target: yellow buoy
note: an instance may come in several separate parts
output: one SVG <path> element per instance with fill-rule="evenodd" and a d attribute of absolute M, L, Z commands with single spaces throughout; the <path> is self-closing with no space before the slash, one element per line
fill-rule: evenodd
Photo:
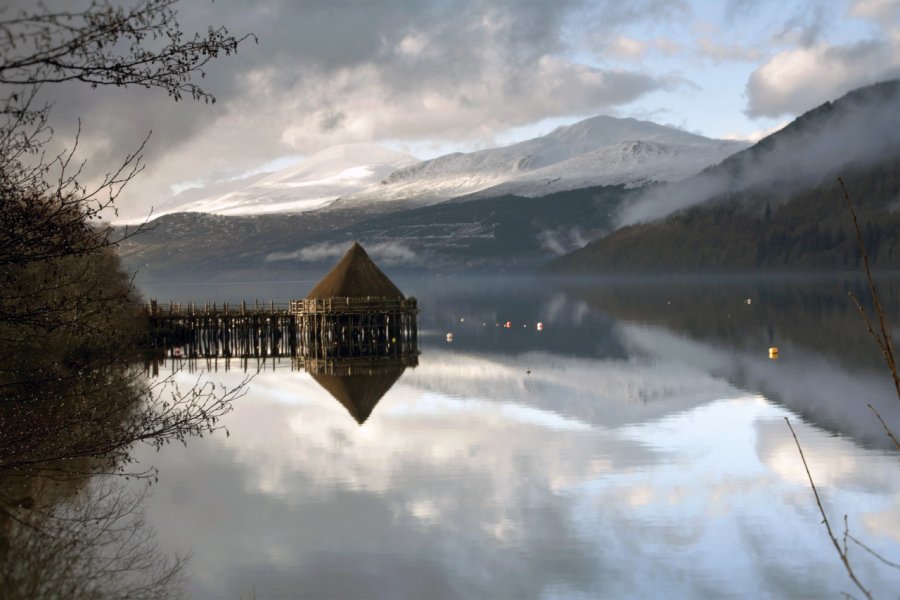
<path fill-rule="evenodd" d="M 779 351 L 777 347 L 770 347 L 769 350 L 769 358 L 775 360 L 776 358 L 777 360 L 779 355 Z"/>

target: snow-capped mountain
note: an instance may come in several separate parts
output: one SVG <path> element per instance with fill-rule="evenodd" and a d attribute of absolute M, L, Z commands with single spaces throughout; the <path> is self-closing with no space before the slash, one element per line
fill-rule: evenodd
<path fill-rule="evenodd" d="M 675 181 L 688 177 L 750 145 L 743 142 L 711 139 L 647 121 L 600 116 L 557 129 L 547 135 L 508 146 L 469 153 L 455 153 L 428 160 L 397 170 L 378 185 L 344 199 L 349 202 L 382 202 L 388 200 L 413 200 L 418 204 L 429 204 L 465 195 L 494 196 L 509 193 L 532 197 L 590 186 L 613 185 L 640 186 L 652 181 Z"/>
<path fill-rule="evenodd" d="M 350 144 L 328 148 L 276 172 L 255 175 L 244 179 L 222 182 L 201 188 L 185 190 L 157 209 L 154 216 L 175 212 L 200 212 L 224 215 L 241 215 L 302 212 L 321 208 L 339 197 L 369 188 L 399 168 L 418 162 L 415 157 L 372 144 Z"/>
<path fill-rule="evenodd" d="M 339 206 L 393 206 L 392 201 L 403 201 L 403 207 L 432 204 L 463 196 L 489 197 L 510 194 L 531 197 L 594 186 L 615 185 L 638 187 L 653 181 L 676 181 L 690 176 L 749 145 L 742 142 L 711 139 L 650 122 L 601 116 L 557 129 L 547 135 L 508 146 L 469 153 L 455 153 L 424 161 L 374 144 L 352 144 L 328 148 L 283 170 L 186 190 L 156 208 L 154 217 L 175 212 L 200 212 L 224 215 L 245 215 L 304 212 L 328 207 L 340 198 Z"/>

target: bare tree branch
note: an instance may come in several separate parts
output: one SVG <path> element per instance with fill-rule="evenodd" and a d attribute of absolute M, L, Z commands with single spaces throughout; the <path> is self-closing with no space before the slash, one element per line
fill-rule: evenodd
<path fill-rule="evenodd" d="M 833 544 L 850 578 L 860 591 L 870 600 L 873 598 L 871 594 L 863 585 L 857 577 L 849 561 L 846 549 L 842 549 L 841 545 L 832 530 L 831 525 L 822 503 L 816 486 L 810 471 L 801 446 L 796 434 L 788 418 L 785 416 L 785 421 L 789 427 L 797 447 L 820 513 L 821 515 L 829 537 Z"/>

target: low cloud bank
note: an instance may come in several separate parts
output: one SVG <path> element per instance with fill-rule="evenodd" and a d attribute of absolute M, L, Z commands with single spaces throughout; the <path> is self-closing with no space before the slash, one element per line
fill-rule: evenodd
<path fill-rule="evenodd" d="M 265 262 L 293 261 L 306 262 L 316 262 L 337 261 L 349 248 L 349 243 L 341 243 L 324 242 L 310 245 L 291 252 L 274 252 L 266 255 Z M 417 254 L 407 246 L 399 242 L 387 241 L 363 245 L 370 256 L 376 263 L 387 265 L 407 265 L 417 262 Z"/>
<path fill-rule="evenodd" d="M 719 165 L 681 182 L 653 188 L 623 210 L 618 219 L 619 226 L 659 219 L 679 210 L 704 202 L 722 194 L 769 188 L 783 195 L 801 186 L 816 182 L 839 173 L 841 169 L 863 166 L 900 153 L 900 79 L 859 90 L 833 103 L 828 103 L 812 112 L 802 116 L 781 131 L 763 140 L 759 144 L 728 159 Z"/>

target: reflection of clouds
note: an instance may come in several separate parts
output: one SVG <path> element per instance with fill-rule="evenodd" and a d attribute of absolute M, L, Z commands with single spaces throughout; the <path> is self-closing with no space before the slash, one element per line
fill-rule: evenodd
<path fill-rule="evenodd" d="M 509 401 L 561 415 L 566 418 L 601 427 L 609 427 L 657 418 L 738 393 L 733 386 L 704 372 L 670 361 L 580 359 L 536 352 L 516 356 L 500 355 L 465 355 L 437 350 L 431 350 L 420 358 L 420 366 L 405 374 L 402 383 L 426 391 L 440 390 L 444 394 L 458 398 L 478 398 L 490 391 L 488 402 Z"/>
<path fill-rule="evenodd" d="M 808 466 L 832 520 L 836 523 L 852 507 L 858 514 L 851 526 L 851 532 L 858 536 L 861 530 L 867 544 L 882 542 L 884 546 L 886 537 L 900 543 L 900 476 L 897 472 L 896 455 L 889 453 L 860 453 L 849 439 L 824 435 L 798 418 L 793 418 L 792 424 L 802 445 Z M 757 453 L 761 462 L 785 482 L 792 484 L 796 494 L 795 501 L 801 504 L 811 500 L 807 474 L 794 441 L 783 420 L 757 421 Z M 895 545 L 892 551 L 896 554 L 900 549 Z"/>
<path fill-rule="evenodd" d="M 783 430 L 787 425 L 782 421 L 773 423 L 769 426 L 758 426 L 761 459 L 770 469 L 785 481 L 801 486 L 808 484 L 808 479 L 795 443 L 792 437 L 784 435 L 782 430 L 769 437 L 763 435 L 773 429 Z M 855 456 L 841 452 L 837 449 L 821 443 L 805 444 L 801 441 L 804 446 L 808 465 L 818 486 L 823 487 L 852 483 L 859 471 L 864 471 Z M 822 442 L 821 438 L 816 438 L 816 442 Z"/>
<path fill-rule="evenodd" d="M 535 354 L 533 375 L 525 376 L 513 357 L 469 357 L 433 351 L 398 381 L 362 427 L 305 373 L 260 373 L 227 422 L 232 437 L 192 442 L 188 449 L 166 449 L 156 458 L 162 477 L 148 508 L 164 544 L 193 551 L 194 591 L 199 596 L 225 596 L 294 597 L 299 591 L 312 597 L 605 597 L 788 596 L 846 589 L 833 552 L 824 542 L 808 488 L 794 477 L 782 449 L 789 432 L 776 426 L 787 412 L 683 363 L 659 357 L 651 361 L 582 361 Z M 876 455 L 805 426 L 797 432 L 835 468 L 826 486 L 832 506 L 854 511 L 850 521 L 874 529 L 897 504 L 898 477 L 884 464 L 868 475 L 845 465 L 869 464 Z M 874 571 L 867 583 L 877 590 L 893 590 L 890 574 Z M 876 548 L 889 551 L 884 534 L 874 534 Z"/>
<path fill-rule="evenodd" d="M 862 521 L 866 528 L 868 535 L 877 535 L 888 536 L 896 542 L 900 544 L 900 493 L 895 493 L 893 497 L 890 505 L 883 509 L 867 513 L 862 516 Z"/>

